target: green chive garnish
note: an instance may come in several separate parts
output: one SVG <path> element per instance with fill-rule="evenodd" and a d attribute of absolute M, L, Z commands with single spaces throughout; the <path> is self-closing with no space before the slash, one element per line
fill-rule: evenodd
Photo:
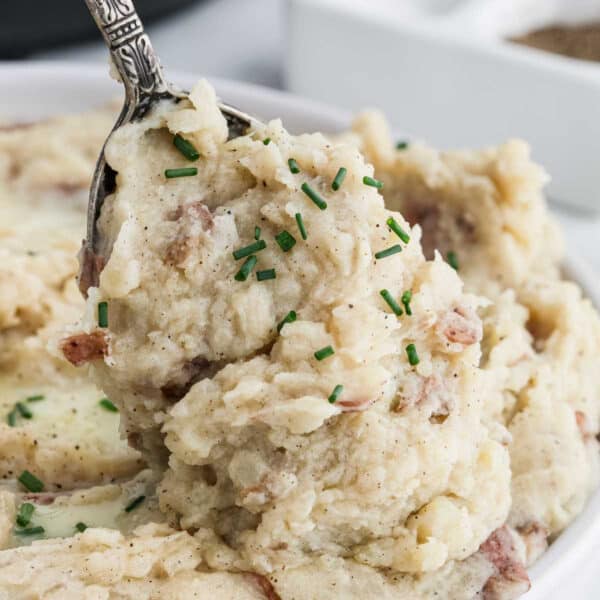
<path fill-rule="evenodd" d="M 334 404 L 337 400 L 343 391 L 343 385 L 339 384 L 335 386 L 335 387 L 331 394 L 328 398 L 328 402 L 332 404 Z"/>
<path fill-rule="evenodd" d="M 118 412 L 118 407 L 111 402 L 106 396 L 105 398 L 103 398 L 99 401 L 99 405 L 104 409 L 110 412 Z"/>
<path fill-rule="evenodd" d="M 271 138 L 269 137 L 268 137 L 263 140 L 263 143 L 266 147 L 271 142 Z"/>
<path fill-rule="evenodd" d="M 34 395 L 26 398 L 26 402 L 32 403 L 30 402 L 36 402 L 41 401 L 45 399 L 45 396 L 43 395 Z"/>
<path fill-rule="evenodd" d="M 412 316 L 412 311 L 410 305 L 410 303 L 412 299 L 412 292 L 411 290 L 407 290 L 402 294 L 401 301 L 404 307 L 405 311 L 408 316 Z"/>
<path fill-rule="evenodd" d="M 98 303 L 98 326 L 102 328 L 108 328 L 108 303 L 105 301 Z"/>
<path fill-rule="evenodd" d="M 296 243 L 296 239 L 287 231 L 285 230 L 275 236 L 275 238 L 278 244 L 283 251 L 284 252 L 288 252 Z"/>
<path fill-rule="evenodd" d="M 198 169 L 195 167 L 186 167 L 184 168 L 180 168 L 166 169 L 164 173 L 166 178 L 176 178 L 181 177 L 194 176 L 198 174 Z"/>
<path fill-rule="evenodd" d="M 7 417 L 7 424 L 13 428 L 16 424 L 16 409 L 12 409 L 8 414 Z"/>
<path fill-rule="evenodd" d="M 18 535 L 37 535 L 42 534 L 46 531 L 45 530 L 42 526 L 37 526 L 33 527 L 30 527 L 22 529 L 18 529 L 14 531 Z"/>
<path fill-rule="evenodd" d="M 16 517 L 16 523 L 21 527 L 25 527 L 29 524 L 35 508 L 33 504 L 27 502 L 20 505 L 18 513 Z"/>
<path fill-rule="evenodd" d="M 368 186 L 377 188 L 378 189 L 382 189 L 383 187 L 383 182 L 368 176 L 364 176 L 363 179 L 363 183 Z"/>
<path fill-rule="evenodd" d="M 31 419 L 33 416 L 32 412 L 29 409 L 26 405 L 20 402 L 15 403 L 15 407 L 21 416 L 26 419 Z"/>
<path fill-rule="evenodd" d="M 257 271 L 256 273 L 256 277 L 258 281 L 263 281 L 267 280 L 274 279 L 276 278 L 276 274 L 275 269 L 268 269 L 266 270 Z"/>
<path fill-rule="evenodd" d="M 398 141 L 396 144 L 396 149 L 399 150 L 404 150 L 408 148 L 409 144 L 407 141 Z"/>
<path fill-rule="evenodd" d="M 257 242 L 260 238 L 261 232 L 261 228 L 257 226 L 255 226 L 255 230 L 254 237 Z"/>
<path fill-rule="evenodd" d="M 403 313 L 402 309 L 387 289 L 380 290 L 380 294 L 385 301 L 397 316 L 401 316 Z"/>
<path fill-rule="evenodd" d="M 449 251 L 447 254 L 447 261 L 450 266 L 457 271 L 459 270 L 459 263 L 457 254 L 453 251 Z"/>
<path fill-rule="evenodd" d="M 389 217 L 386 222 L 390 229 L 405 243 L 409 243 L 410 239 L 409 235 L 397 222 L 393 217 Z"/>
<path fill-rule="evenodd" d="M 173 142 L 175 146 L 188 160 L 193 161 L 198 160 L 200 155 L 199 153 L 192 143 L 185 139 L 180 135 L 178 134 L 174 136 Z"/>
<path fill-rule="evenodd" d="M 235 276 L 235 280 L 241 282 L 246 281 L 251 272 L 254 268 L 257 262 L 257 256 L 252 255 L 245 261 L 240 269 Z"/>
<path fill-rule="evenodd" d="M 244 258 L 253 254 L 266 248 L 266 242 L 263 240 L 258 240 L 253 243 L 247 246 L 234 251 L 233 254 L 234 259 L 237 260 Z"/>
<path fill-rule="evenodd" d="M 322 210 L 327 209 L 327 203 L 323 200 L 319 194 L 310 187 L 308 183 L 304 182 L 301 187 L 302 191 L 312 200 L 314 204 Z"/>
<path fill-rule="evenodd" d="M 136 508 L 144 501 L 146 497 L 145 495 L 141 495 L 136 498 L 129 503 L 125 508 L 125 512 L 130 512 Z"/>
<path fill-rule="evenodd" d="M 300 168 L 297 162 L 294 158 L 290 158 L 289 160 L 288 158 L 288 165 L 290 170 L 292 174 L 297 174 L 300 172 Z"/>
<path fill-rule="evenodd" d="M 291 323 L 296 321 L 297 317 L 296 311 L 291 310 L 278 325 L 277 328 L 278 334 L 284 326 L 286 324 Z"/>
<path fill-rule="evenodd" d="M 85 523 L 81 522 L 78 522 L 75 526 L 78 532 L 84 532 L 87 528 L 88 527 Z"/>
<path fill-rule="evenodd" d="M 18 480 L 27 490 L 31 492 L 36 493 L 43 491 L 44 487 L 43 482 L 30 472 L 28 470 L 24 470 L 18 478 Z"/>
<path fill-rule="evenodd" d="M 411 366 L 415 366 L 419 364 L 420 360 L 418 355 L 416 349 L 415 345 L 411 343 L 406 347 L 406 351 L 409 362 Z"/>
<path fill-rule="evenodd" d="M 296 212 L 295 217 L 299 231 L 303 240 L 307 240 L 307 234 L 301 213 L 297 213 Z"/>
<path fill-rule="evenodd" d="M 335 353 L 334 350 L 331 345 L 329 345 L 319 350 L 314 353 L 314 357 L 319 361 L 321 361 L 331 356 Z"/>
<path fill-rule="evenodd" d="M 347 169 L 345 167 L 341 167 L 338 171 L 333 181 L 331 186 L 334 191 L 335 191 L 339 190 L 345 178 L 347 173 Z"/>
<path fill-rule="evenodd" d="M 393 255 L 402 251 L 402 249 L 400 245 L 395 245 L 388 248 L 386 249 L 376 253 L 375 256 L 376 259 L 381 259 Z"/>

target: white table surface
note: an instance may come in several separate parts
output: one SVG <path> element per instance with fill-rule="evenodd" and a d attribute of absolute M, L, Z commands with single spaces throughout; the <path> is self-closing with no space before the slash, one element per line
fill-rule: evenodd
<path fill-rule="evenodd" d="M 199 75 L 211 75 L 281 88 L 285 79 L 283 69 L 285 50 L 285 8 L 283 0 L 207 0 L 148 28 L 154 45 L 167 69 L 193 72 Z M 557 215 L 563 224 L 570 248 L 586 258 L 600 275 L 600 218 L 581 213 L 567 212 L 554 206 Z M 107 62 L 106 51 L 101 43 L 91 43 L 39 54 L 31 58 L 82 62 Z M 583 571 L 578 581 L 573 583 L 571 599 L 590 600 L 598 598 L 600 594 L 596 584 L 597 573 Z"/>

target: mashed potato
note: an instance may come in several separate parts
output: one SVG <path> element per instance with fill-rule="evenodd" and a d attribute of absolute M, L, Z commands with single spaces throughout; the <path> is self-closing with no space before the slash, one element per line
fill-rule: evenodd
<path fill-rule="evenodd" d="M 100 226 L 113 248 L 96 288 L 90 288 L 85 318 L 58 344 L 72 364 L 91 362 L 94 382 L 119 406 L 122 432 L 153 468 L 128 482 L 52 499 L 49 516 L 38 506 L 34 523 L 48 523 L 47 540 L 0 553 L 0 598 L 184 598 L 195 597 L 292 599 L 380 597 L 394 599 L 511 599 L 529 589 L 526 568 L 579 512 L 597 480 L 598 382 L 593 363 L 600 347 L 600 322 L 576 285 L 560 279 L 561 235 L 547 214 L 541 190 L 546 177 L 520 141 L 480 152 L 440 153 L 421 145 L 396 150 L 381 117 L 372 113 L 357 118 L 353 130 L 332 141 L 320 134 L 292 136 L 276 120 L 230 142 L 211 87 L 202 81 L 185 102 L 161 106 L 145 122 L 125 126 L 113 134 L 105 152 L 117 175 L 117 191 L 104 205 Z M 49 333 L 34 332 L 48 364 L 47 394 L 57 393 L 63 379 L 88 388 L 86 423 L 119 415 L 99 412 L 93 383 L 47 349 L 57 330 L 72 318 L 79 302 L 73 293 L 44 321 Z M 0 497 L 0 533 L 11 546 L 19 500 L 10 484 Z M 45 305 L 15 294 L 0 305 L 9 320 Z M 83 436 L 92 440 L 86 466 L 107 457 L 98 434 Z M 191 143 L 201 156 L 191 161 L 173 144 L 176 134 Z M 23 352 L 6 352 L 7 378 L 19 372 Z M 71 539 L 68 529 L 76 513 L 91 526 Z M 68 119 L 47 139 L 73 137 Z M 165 170 L 193 167 L 198 173 L 167 178 Z M 107 447 L 118 448 L 116 430 L 103 428 Z M 40 436 L 52 437 L 52 423 L 39 415 Z M 84 140 L 73 141 L 72 155 L 88 156 Z M 73 470 L 73 481 L 101 482 Z M 68 528 L 50 529 L 68 513 Z M 55 401 L 47 414 L 60 414 L 61 401 Z M 35 393 L 29 386 L 8 402 Z M 113 470 L 127 459 L 109 457 Z M 37 572 L 35 586 L 24 574 Z M 63 280 L 72 286 L 72 267 Z"/>

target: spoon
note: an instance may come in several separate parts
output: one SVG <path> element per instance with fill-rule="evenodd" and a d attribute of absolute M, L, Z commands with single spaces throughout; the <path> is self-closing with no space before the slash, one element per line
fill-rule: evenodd
<path fill-rule="evenodd" d="M 164 79 L 161 65 L 148 37 L 132 0 L 85 0 L 88 8 L 101 32 L 125 89 L 124 105 L 112 131 L 127 123 L 141 120 L 159 102 L 170 101 L 176 103 L 187 97 L 187 93 L 170 84 Z M 98 285 L 99 275 L 110 253 L 96 226 L 105 197 L 114 192 L 116 185 L 116 172 L 106 163 L 103 145 L 94 173 L 90 191 L 87 216 L 87 236 L 83 243 L 80 255 L 79 287 L 85 297 L 89 287 Z M 227 122 L 230 139 L 243 135 L 257 120 L 230 106 L 222 103 L 218 105 Z"/>

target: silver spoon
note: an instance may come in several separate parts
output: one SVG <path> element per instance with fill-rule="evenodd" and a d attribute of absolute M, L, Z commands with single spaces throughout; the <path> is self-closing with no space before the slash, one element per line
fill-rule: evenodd
<path fill-rule="evenodd" d="M 84 0 L 102 34 L 125 89 L 124 105 L 113 130 L 129 122 L 141 120 L 158 102 L 165 101 L 177 102 L 187 97 L 187 93 L 171 85 L 164 79 L 160 62 L 153 48 L 132 0 Z M 103 147 L 96 166 L 90 190 L 87 217 L 87 239 L 83 242 L 80 259 L 79 287 L 85 296 L 89 287 L 98 285 L 99 275 L 110 253 L 100 236 L 96 225 L 106 196 L 115 191 L 116 173 L 106 162 Z M 230 106 L 219 103 L 219 108 L 227 121 L 230 139 L 244 134 L 257 120 Z"/>

